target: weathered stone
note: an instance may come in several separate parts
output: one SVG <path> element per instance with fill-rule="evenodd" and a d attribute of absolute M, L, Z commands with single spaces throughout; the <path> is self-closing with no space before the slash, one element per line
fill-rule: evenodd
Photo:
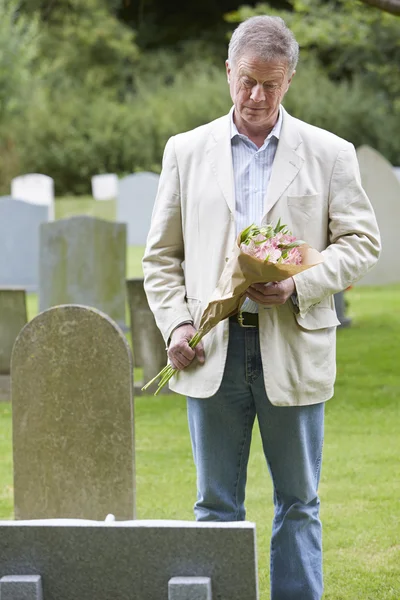
<path fill-rule="evenodd" d="M 21 286 L 29 291 L 38 289 L 39 275 L 39 233 L 40 225 L 48 221 L 47 208 L 21 201 L 17 201 L 8 196 L 0 197 L 0 238 L 1 242 L 0 263 L 0 287 L 11 286 Z"/>
<path fill-rule="evenodd" d="M 212 592 L 214 600 L 258 600 L 255 524 L 245 522 L 219 523 L 202 523 L 179 521 L 139 521 L 108 523 L 80 522 L 74 521 L 34 522 L 0 521 L 0 576 L 29 571 L 39 573 L 43 578 L 45 600 L 123 600 L 127 599 L 144 600 L 168 600 L 168 584 L 172 577 L 199 577 L 212 579 Z"/>
<path fill-rule="evenodd" d="M 0 600 L 43 600 L 41 576 L 39 575 L 14 575 L 10 576 L 5 576 L 0 579 Z"/>
<path fill-rule="evenodd" d="M 118 192 L 118 178 L 116 174 L 110 174 L 102 174 L 93 176 L 91 180 L 92 189 L 92 193 L 93 197 L 97 200 L 103 200 L 116 199 Z"/>
<path fill-rule="evenodd" d="M 207 577 L 172 577 L 168 584 L 168 592 L 169 590 L 168 600 L 212 600 L 211 578 Z"/>
<path fill-rule="evenodd" d="M 119 185 L 117 204 L 117 220 L 128 224 L 128 246 L 140 246 L 145 244 L 150 226 L 152 211 L 157 192 L 159 179 L 159 175 L 148 172 L 132 174 L 120 180 Z"/>
<path fill-rule="evenodd" d="M 72 517 L 102 519 L 111 512 L 120 520 L 134 517 L 133 371 L 131 353 L 125 337 L 119 328 L 105 315 L 95 310 L 80 306 L 60 306 L 45 311 L 28 323 L 17 338 L 12 355 L 11 372 L 14 478 L 14 505 L 16 519 Z"/>
<path fill-rule="evenodd" d="M 14 343 L 19 333 L 27 322 L 26 294 L 24 289 L 0 288 L 0 375 L 10 375 L 10 370 L 11 356 Z"/>
<path fill-rule="evenodd" d="M 143 284 L 143 278 L 138 278 L 126 280 L 130 317 L 130 324 L 133 350 L 133 354 L 135 367 L 143 369 L 143 381 L 139 382 L 135 382 L 135 393 L 140 395 L 142 386 L 158 374 L 167 362 L 167 356 L 165 348 L 165 343 L 155 321 L 153 314 L 150 309 L 144 289 Z M 161 393 L 169 393 L 169 387 L 165 385 Z"/>
<path fill-rule="evenodd" d="M 359 281 L 356 285 L 383 285 L 400 282 L 400 262 L 398 258 L 398 224 L 400 220 L 400 183 L 394 173 L 391 165 L 383 156 L 368 146 L 362 146 L 357 150 L 362 182 L 372 204 L 377 218 L 382 240 L 382 250 L 379 261 L 373 269 Z"/>
<path fill-rule="evenodd" d="M 34 173 L 20 176 L 13 179 L 11 183 L 11 196 L 16 199 L 43 206 L 47 209 L 47 220 L 54 220 L 55 216 L 54 197 L 54 181 L 50 176 Z"/>
<path fill-rule="evenodd" d="M 63 304 L 79 304 L 93 307 L 107 314 L 123 328 L 125 323 L 125 298 L 126 254 L 126 224 L 115 223 L 87 216 L 76 216 L 70 218 L 42 225 L 40 238 L 39 303 L 41 311 L 53 306 Z"/>
<path fill-rule="evenodd" d="M 11 379 L 9 375 L 0 375 L 0 402 L 10 402 L 11 398 Z"/>
<path fill-rule="evenodd" d="M 351 324 L 351 320 L 346 314 L 347 310 L 344 292 L 340 292 L 334 295 L 334 299 L 337 316 L 340 322 L 340 327 L 349 327 Z"/>

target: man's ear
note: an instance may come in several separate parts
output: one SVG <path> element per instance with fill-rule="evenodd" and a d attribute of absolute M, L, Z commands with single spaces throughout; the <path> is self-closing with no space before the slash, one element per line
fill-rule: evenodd
<path fill-rule="evenodd" d="M 228 83 L 230 83 L 230 76 L 231 70 L 228 59 L 225 62 L 227 78 Z"/>
<path fill-rule="evenodd" d="M 293 78 L 295 76 L 296 72 L 295 70 L 294 70 L 289 80 L 288 80 L 286 92 L 287 92 L 289 88 Z"/>

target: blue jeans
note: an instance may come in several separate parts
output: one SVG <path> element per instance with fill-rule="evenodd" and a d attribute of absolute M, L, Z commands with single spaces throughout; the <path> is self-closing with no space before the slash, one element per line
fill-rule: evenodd
<path fill-rule="evenodd" d="M 274 486 L 274 516 L 271 541 L 271 600 L 320 600 L 323 591 L 322 570 L 322 536 L 317 489 L 319 481 L 323 441 L 324 403 L 294 407 L 276 407 L 269 402 L 263 381 L 258 329 L 245 329 L 231 322 L 227 361 L 221 387 L 213 397 L 205 399 L 188 398 L 188 416 L 194 459 L 197 471 L 197 485 L 198 491 L 195 513 L 197 521 L 236 521 L 245 519 L 245 486 L 253 424 L 257 414 L 264 452 Z"/>

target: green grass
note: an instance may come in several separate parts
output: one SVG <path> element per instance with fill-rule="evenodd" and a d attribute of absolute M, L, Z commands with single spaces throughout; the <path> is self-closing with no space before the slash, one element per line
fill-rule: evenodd
<path fill-rule="evenodd" d="M 320 489 L 324 535 L 325 600 L 400 600 L 400 483 L 399 472 L 400 438 L 399 434 L 400 360 L 400 285 L 377 289 L 354 289 L 347 293 L 353 320 L 352 327 L 338 332 L 338 375 L 335 397 L 326 404 L 326 429 L 323 470 Z M 195 475 L 186 420 L 185 400 L 180 396 L 142 397 L 135 400 L 136 422 L 137 500 L 138 519 L 193 519 L 192 508 L 195 497 Z M 264 461 L 258 431 L 256 430 L 250 459 L 247 498 L 247 518 L 257 524 L 260 587 L 262 600 L 268 599 L 268 549 L 272 515 L 272 488 Z M 9 404 L 0 404 L 0 519 L 12 518 L 12 483 L 11 410 Z"/>

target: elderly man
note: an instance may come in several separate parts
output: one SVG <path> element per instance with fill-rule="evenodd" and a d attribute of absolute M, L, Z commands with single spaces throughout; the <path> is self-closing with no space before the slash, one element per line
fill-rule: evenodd
<path fill-rule="evenodd" d="M 226 70 L 233 106 L 229 114 L 209 124 L 171 138 L 166 145 L 162 172 L 144 259 L 145 287 L 151 308 L 168 347 L 168 359 L 179 371 L 170 388 L 187 396 L 188 418 L 197 476 L 196 520 L 243 521 L 246 477 L 253 424 L 257 415 L 265 456 L 274 486 L 274 516 L 271 544 L 271 600 L 319 600 L 323 592 L 321 529 L 318 492 L 323 440 L 324 402 L 332 397 L 335 374 L 335 339 L 337 320 L 332 296 L 362 277 L 376 262 L 380 249 L 379 235 L 374 213 L 361 184 L 354 146 L 341 138 L 291 117 L 280 104 L 293 80 L 298 57 L 298 43 L 281 18 L 262 16 L 249 19 L 237 27 L 230 41 Z M 252 223 L 278 222 L 279 217 L 296 235 L 323 253 L 324 263 L 279 283 L 254 285 L 247 290 L 242 325 L 235 316 L 222 322 L 204 338 L 204 344 L 193 350 L 188 346 L 240 230 Z"/>

